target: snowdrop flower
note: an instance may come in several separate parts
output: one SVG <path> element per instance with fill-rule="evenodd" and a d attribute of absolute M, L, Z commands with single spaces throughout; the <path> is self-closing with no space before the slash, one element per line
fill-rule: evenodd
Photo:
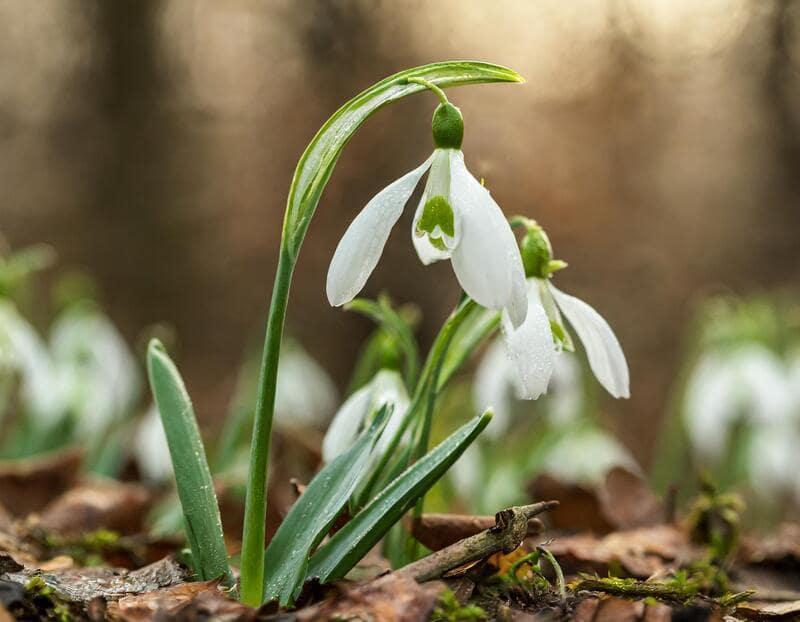
<path fill-rule="evenodd" d="M 506 309 L 510 323 L 516 328 L 525 320 L 526 306 L 523 266 L 514 235 L 502 211 L 486 189 L 467 170 L 462 152 L 463 120 L 459 109 L 451 104 L 439 88 L 422 80 L 414 80 L 436 92 L 442 103 L 436 108 L 432 122 L 435 152 L 421 165 L 389 185 L 371 199 L 350 225 L 338 245 L 330 265 L 327 278 L 327 296 L 332 306 L 340 306 L 352 300 L 361 290 L 377 264 L 390 233 L 422 176 L 428 171 L 427 183 L 413 220 L 412 240 L 420 260 L 426 265 L 449 258 L 462 289 L 480 305 L 492 309 Z"/>
<path fill-rule="evenodd" d="M 692 443 L 698 453 L 714 460 L 720 457 L 727 444 L 727 430 L 738 419 L 743 418 L 749 422 L 764 426 L 780 423 L 793 411 L 794 397 L 787 370 L 779 357 L 765 346 L 757 343 L 746 343 L 730 349 L 722 350 L 715 349 L 703 355 L 694 369 L 688 381 L 684 405 L 685 422 Z"/>
<path fill-rule="evenodd" d="M 526 391 L 520 376 L 508 355 L 507 346 L 502 339 L 496 339 L 488 347 L 477 368 L 473 388 L 473 400 L 477 412 L 482 412 L 491 407 L 494 411 L 494 417 L 484 434 L 496 438 L 505 433 L 510 428 L 514 401 L 525 399 Z M 564 352 L 555 354 L 547 398 L 543 405 L 548 420 L 554 425 L 563 425 L 573 421 L 580 415 L 583 403 L 583 392 L 580 366 L 573 355 Z"/>
<path fill-rule="evenodd" d="M 162 483 L 171 481 L 173 474 L 172 462 L 166 437 L 158 409 L 154 404 L 148 410 L 139 423 L 133 440 L 134 448 L 134 454 L 138 468 L 144 479 L 156 483 Z"/>
<path fill-rule="evenodd" d="M 636 472 L 640 470 L 635 460 L 627 450 L 609 434 L 592 426 L 584 426 L 564 437 L 549 450 L 543 464 L 542 470 L 564 481 L 580 483 L 585 482 L 597 482 L 611 469 L 616 466 L 622 466 Z"/>
<path fill-rule="evenodd" d="M 275 412 L 277 424 L 284 427 L 323 427 L 338 404 L 338 393 L 332 380 L 326 371 L 296 342 L 289 340 L 283 344 L 277 375 Z"/>
<path fill-rule="evenodd" d="M 557 353 L 563 349 L 572 350 L 572 341 L 562 318 L 562 312 L 582 342 L 592 371 L 603 387 L 615 398 L 629 397 L 629 372 L 625 357 L 617 339 L 607 322 L 588 304 L 556 288 L 551 281 L 552 273 L 567 266 L 564 262 L 552 260 L 552 248 L 544 230 L 534 222 L 525 219 L 527 231 L 522 243 L 522 257 L 527 278 L 528 312 L 524 322 L 517 327 L 504 310 L 502 326 L 509 357 L 519 376 L 517 385 L 520 396 L 526 399 L 535 399 L 546 392 L 552 376 Z"/>
<path fill-rule="evenodd" d="M 323 441 L 322 450 L 323 460 L 327 463 L 351 447 L 363 428 L 369 424 L 370 419 L 383 405 L 393 405 L 393 412 L 378 443 L 378 449 L 385 448 L 397 429 L 409 405 L 410 400 L 401 376 L 397 371 L 385 369 L 378 372 L 371 381 L 348 397 L 334 416 Z"/>
<path fill-rule="evenodd" d="M 55 385 L 53 362 L 46 345 L 33 327 L 19 313 L 14 305 L 6 301 L 0 301 L 0 359 L 5 370 L 18 374 L 20 385 L 20 400 L 25 413 L 33 419 L 36 425 L 44 429 L 49 428 L 60 421 L 66 413 Z"/>
<path fill-rule="evenodd" d="M 79 307 L 66 310 L 56 321 L 50 334 L 50 347 L 54 362 L 57 386 L 66 405 L 76 416 L 77 435 L 88 435 L 94 438 L 99 434 L 131 412 L 138 400 L 141 384 L 139 368 L 124 339 L 106 316 L 90 308 Z"/>
<path fill-rule="evenodd" d="M 790 421 L 779 424 L 754 427 L 748 450 L 749 478 L 755 492 L 760 496 L 767 499 L 775 499 L 787 494 L 800 503 L 800 481 L 797 476 L 800 471 L 800 453 L 796 450 L 800 445 L 800 430 L 797 422 Z"/>

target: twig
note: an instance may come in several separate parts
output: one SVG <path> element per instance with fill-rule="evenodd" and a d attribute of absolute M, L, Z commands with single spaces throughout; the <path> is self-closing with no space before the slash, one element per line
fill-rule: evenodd
<path fill-rule="evenodd" d="M 528 532 L 528 520 L 533 517 L 557 506 L 558 501 L 547 501 L 524 506 L 511 507 L 496 514 L 495 525 L 475 535 L 455 543 L 400 569 L 397 574 L 413 577 L 418 583 L 439 578 L 448 571 L 468 563 L 484 559 L 498 552 L 509 553 L 519 547 Z"/>

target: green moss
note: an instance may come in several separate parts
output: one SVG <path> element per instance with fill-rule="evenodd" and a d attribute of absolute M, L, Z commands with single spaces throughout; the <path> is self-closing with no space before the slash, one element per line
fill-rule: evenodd
<path fill-rule="evenodd" d="M 482 608 L 476 605 L 467 603 L 462 605 L 451 590 L 446 590 L 440 597 L 438 604 L 430 618 L 431 622 L 475 622 L 487 620 L 487 614 Z"/>

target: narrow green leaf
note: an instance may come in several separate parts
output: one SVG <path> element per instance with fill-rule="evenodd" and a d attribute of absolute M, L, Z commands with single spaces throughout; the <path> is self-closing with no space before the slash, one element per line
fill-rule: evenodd
<path fill-rule="evenodd" d="M 460 428 L 443 442 L 405 471 L 377 496 L 312 556 L 305 579 L 319 578 L 323 583 L 341 578 L 373 547 L 416 501 L 420 496 L 424 495 L 458 458 L 488 424 L 491 418 L 491 412 L 486 412 Z"/>
<path fill-rule="evenodd" d="M 176 486 L 183 511 L 187 538 L 191 549 L 195 572 L 200 580 L 209 580 L 221 577 L 226 585 L 232 585 L 233 581 L 224 540 L 220 515 L 209 467 L 190 399 L 178 370 L 159 341 L 153 338 L 148 346 L 147 365 L 151 387 L 164 427 L 176 481 Z"/>
<path fill-rule="evenodd" d="M 264 601 L 278 599 L 281 606 L 291 605 L 304 580 L 309 555 L 324 537 L 365 474 L 374 443 L 380 435 L 391 413 L 391 406 L 383 406 L 368 429 L 364 432 L 350 449 L 337 457 L 321 470 L 311 481 L 304 492 L 292 507 L 269 544 L 265 554 L 265 574 Z"/>
<path fill-rule="evenodd" d="M 292 256 L 296 256 L 305 233 L 323 190 L 344 147 L 352 135 L 365 120 L 379 109 L 406 96 L 425 89 L 423 85 L 407 82 L 410 77 L 422 78 L 442 88 L 461 85 L 498 82 L 524 82 L 523 78 L 511 69 L 489 63 L 472 61 L 446 61 L 413 68 L 394 74 L 373 85 L 345 104 L 321 127 L 306 149 L 298 163 L 290 189 L 284 223 L 284 234 L 290 241 L 289 249 Z"/>
<path fill-rule="evenodd" d="M 441 391 L 480 345 L 490 336 L 494 333 L 500 324 L 500 314 L 496 311 L 477 307 L 471 311 L 470 316 L 459 328 L 450 344 L 443 363 L 438 383 L 438 390 Z"/>

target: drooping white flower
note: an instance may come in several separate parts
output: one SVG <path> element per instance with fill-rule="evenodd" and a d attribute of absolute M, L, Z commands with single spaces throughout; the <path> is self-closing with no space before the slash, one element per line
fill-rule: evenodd
<path fill-rule="evenodd" d="M 514 401 L 525 399 L 526 390 L 518 370 L 509 354 L 509 348 L 504 339 L 500 338 L 492 342 L 481 359 L 475 374 L 473 397 L 476 412 L 482 412 L 491 407 L 494 412 L 493 420 L 484 433 L 484 436 L 498 437 L 507 431 L 511 423 L 511 416 Z M 544 414 L 552 425 L 562 425 L 574 420 L 581 415 L 583 400 L 583 392 L 580 366 L 572 354 L 564 352 L 555 352 L 547 397 L 543 404 Z"/>
<path fill-rule="evenodd" d="M 800 503 L 800 480 L 797 475 L 800 471 L 800 454 L 797 450 L 800 445 L 800 428 L 796 421 L 785 421 L 778 424 L 754 426 L 748 449 L 748 473 L 751 484 L 756 494 L 763 498 L 774 500 L 786 496 L 791 497 Z"/>
<path fill-rule="evenodd" d="M 81 307 L 68 310 L 57 319 L 50 333 L 50 346 L 55 368 L 56 386 L 66 406 L 75 416 L 77 435 L 90 435 L 93 439 L 132 411 L 139 397 L 141 384 L 139 368 L 123 337 L 106 316 L 94 309 Z"/>
<path fill-rule="evenodd" d="M 323 460 L 327 463 L 351 447 L 360 433 L 369 423 L 369 418 L 385 405 L 393 405 L 393 412 L 378 443 L 378 448 L 385 447 L 397 429 L 409 405 L 409 398 L 403 379 L 397 371 L 384 369 L 378 372 L 370 381 L 347 398 L 333 418 L 323 440 L 322 451 Z"/>
<path fill-rule="evenodd" d="M 460 147 L 463 134 L 463 121 L 457 108 L 445 102 L 437 108 L 433 121 L 435 152 L 424 163 L 385 188 L 371 199 L 350 225 L 338 245 L 330 265 L 327 278 L 327 296 L 332 306 L 339 306 L 352 300 L 361 290 L 377 264 L 390 233 L 423 175 L 429 172 L 424 191 L 413 220 L 412 240 L 420 260 L 426 265 L 449 258 L 462 289 L 478 303 L 490 309 L 506 309 L 510 320 L 516 328 L 525 319 L 526 307 L 523 266 L 514 235 L 502 211 L 486 189 L 467 170 Z"/>
<path fill-rule="evenodd" d="M 152 405 L 139 422 L 133 439 L 134 455 L 138 468 L 144 479 L 156 483 L 163 483 L 172 480 L 173 470 L 168 444 L 159 412 L 156 406 Z"/>
<path fill-rule="evenodd" d="M 54 364 L 46 345 L 33 327 L 17 310 L 13 304 L 7 301 L 0 301 L 0 357 L 5 373 L 13 373 L 19 378 L 20 402 L 23 409 L 41 429 L 47 429 L 62 419 L 66 413 L 55 380 Z"/>
<path fill-rule="evenodd" d="M 597 428 L 590 426 L 576 429 L 556 443 L 548 452 L 544 461 L 543 470 L 565 481 L 574 482 L 597 482 L 614 466 L 623 466 L 635 471 L 640 469 L 628 450 L 609 434 Z"/>
<path fill-rule="evenodd" d="M 738 418 L 761 427 L 781 423 L 793 412 L 795 400 L 787 371 L 781 359 L 766 346 L 756 343 L 746 343 L 730 349 L 709 351 L 702 356 L 692 372 L 687 385 L 684 406 L 685 423 L 692 443 L 698 453 L 714 460 L 720 457 L 727 444 L 729 429 Z"/>
<path fill-rule="evenodd" d="M 283 345 L 277 374 L 276 389 L 275 419 L 277 425 L 285 427 L 303 427 L 320 428 L 327 422 L 337 405 L 338 393 L 332 379 L 319 363 L 315 360 L 296 342 L 288 340 Z"/>
<path fill-rule="evenodd" d="M 532 222 L 527 222 L 528 231 L 523 241 L 523 258 L 527 277 L 528 313 L 524 322 L 516 327 L 504 310 L 502 321 L 502 327 L 510 359 L 519 376 L 518 386 L 521 398 L 536 399 L 546 392 L 552 376 L 556 353 L 563 348 L 571 349 L 572 343 L 563 321 L 562 314 L 576 332 L 585 349 L 591 370 L 604 388 L 615 398 L 629 397 L 629 371 L 623 351 L 611 328 L 598 312 L 585 302 L 556 288 L 551 281 L 552 272 L 566 265 L 561 262 L 553 262 L 550 244 L 542 228 Z"/>

